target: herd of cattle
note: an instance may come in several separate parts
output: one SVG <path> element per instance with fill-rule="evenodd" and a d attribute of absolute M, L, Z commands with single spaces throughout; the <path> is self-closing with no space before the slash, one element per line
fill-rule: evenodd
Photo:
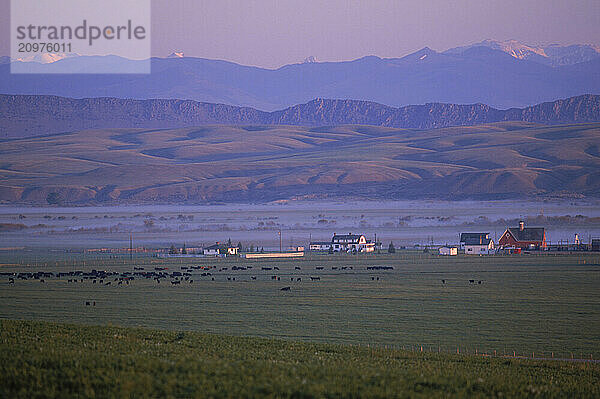
<path fill-rule="evenodd" d="M 101 270 L 92 270 L 88 272 L 82 270 L 66 272 L 20 272 L 16 273 L 8 272 L 0 273 L 1 277 L 8 278 L 8 284 L 15 284 L 15 280 L 37 280 L 43 283 L 50 278 L 65 280 L 69 283 L 78 283 L 89 282 L 96 284 L 108 286 L 113 285 L 128 285 L 136 279 L 154 280 L 158 284 L 166 280 L 172 285 L 179 285 L 183 283 L 194 283 L 193 277 L 200 278 L 201 276 L 205 280 L 215 281 L 215 276 L 221 276 L 226 277 L 227 281 L 236 281 L 234 274 L 229 272 L 229 267 L 199 266 L 181 266 L 179 271 L 170 271 L 165 267 L 155 267 L 154 270 L 148 271 L 143 267 L 133 267 L 134 272 L 127 271 L 121 272 Z M 232 266 L 231 272 L 252 270 L 254 266 Z M 268 267 L 264 266 L 259 269 L 264 272 L 281 270 L 278 266 Z M 302 277 L 296 275 L 289 277 L 291 282 L 302 282 Z M 309 275 L 310 281 L 320 281 L 322 277 Z M 270 275 L 270 280 L 281 281 L 281 276 L 275 275 Z M 352 270 L 353 266 L 343 266 L 340 270 Z M 292 287 L 283 287 L 281 291 L 289 291 Z M 257 275 L 252 275 L 250 280 L 257 280 Z M 300 271 L 301 267 L 295 266 L 294 271 Z M 324 270 L 324 267 L 316 267 L 315 270 Z M 339 270 L 334 265 L 331 270 Z M 199 271 L 193 273 L 194 269 Z"/>
<path fill-rule="evenodd" d="M 8 278 L 8 284 L 15 284 L 15 280 L 36 280 L 44 284 L 48 278 L 65 279 L 69 283 L 82 283 L 87 281 L 92 283 L 106 286 L 117 285 L 128 285 L 136 279 L 154 280 L 159 285 L 164 279 L 174 286 L 184 283 L 194 284 L 194 276 L 205 280 L 215 281 L 215 276 L 226 277 L 227 281 L 236 281 L 236 276 L 229 272 L 229 267 L 201 266 L 181 266 L 179 271 L 170 271 L 165 267 L 156 267 L 151 271 L 146 271 L 144 267 L 134 267 L 132 272 L 127 271 L 121 272 L 101 270 L 81 271 L 60 272 L 56 273 L 40 271 L 34 272 L 1 272 L 0 277 Z M 366 268 L 367 271 L 379 270 L 384 271 L 394 270 L 392 266 L 371 266 Z M 235 266 L 231 267 L 231 272 L 252 270 L 253 266 Z M 262 272 L 279 271 L 278 266 L 268 267 L 264 266 L 259 268 Z M 293 275 L 289 277 L 291 282 L 302 282 L 302 276 Z M 270 280 L 281 281 L 281 276 L 271 273 Z M 310 281 L 321 281 L 321 276 L 309 275 Z M 482 280 L 469 279 L 469 284 L 483 284 Z M 339 270 L 353 270 L 353 266 L 341 266 Z M 380 276 L 371 276 L 371 281 L 380 281 Z M 282 291 L 291 291 L 291 286 L 281 288 Z M 325 268 L 321 266 L 317 266 L 314 270 L 321 271 Z M 301 271 L 300 266 L 295 266 L 294 271 Z M 257 280 L 257 275 L 252 275 L 250 280 Z M 442 279 L 442 285 L 446 284 L 448 280 Z M 336 271 L 339 267 L 333 266 L 331 270 Z M 195 269 L 199 272 L 192 273 Z"/>

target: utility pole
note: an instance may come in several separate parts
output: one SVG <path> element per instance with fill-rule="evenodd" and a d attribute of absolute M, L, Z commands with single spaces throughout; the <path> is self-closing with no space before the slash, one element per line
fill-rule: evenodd
<path fill-rule="evenodd" d="M 282 251 L 282 239 L 281 230 L 278 231 L 279 236 L 279 240 L 280 254 Z"/>
<path fill-rule="evenodd" d="M 133 251 L 132 244 L 132 234 L 130 234 L 130 243 L 129 250 L 130 258 L 130 262 L 132 262 L 132 249 Z"/>

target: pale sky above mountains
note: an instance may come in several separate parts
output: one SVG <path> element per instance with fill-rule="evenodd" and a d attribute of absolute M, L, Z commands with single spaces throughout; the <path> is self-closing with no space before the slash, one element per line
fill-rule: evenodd
<path fill-rule="evenodd" d="M 175 51 L 182 51 L 187 56 L 229 60 L 237 63 L 271 68 L 302 61 L 311 55 L 320 61 L 352 60 L 369 54 L 384 57 L 400 57 L 426 46 L 440 50 L 490 39 L 504 40 L 513 39 L 530 45 L 565 44 L 600 44 L 600 0 L 561 1 L 553 0 L 511 0 L 493 1 L 459 0 L 448 1 L 440 0 L 365 0 L 361 1 L 337 0 L 152 0 L 152 52 L 154 56 L 166 57 Z M 0 0 L 0 31 L 4 39 L 0 41 L 0 54 L 9 54 L 9 0 Z"/>

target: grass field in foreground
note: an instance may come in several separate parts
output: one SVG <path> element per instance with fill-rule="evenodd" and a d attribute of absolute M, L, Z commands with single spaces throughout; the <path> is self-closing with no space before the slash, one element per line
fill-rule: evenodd
<path fill-rule="evenodd" d="M 411 352 L 358 346 L 295 342 L 280 340 L 209 335 L 199 333 L 111 327 L 83 326 L 40 322 L 0 320 L 0 398 L 62 397 L 229 397 L 233 398 L 256 397 L 479 397 L 600 397 L 600 364 L 556 361 L 539 361 Z"/>

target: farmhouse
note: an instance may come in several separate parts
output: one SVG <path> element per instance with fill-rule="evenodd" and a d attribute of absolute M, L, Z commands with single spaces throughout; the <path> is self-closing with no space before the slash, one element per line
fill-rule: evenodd
<path fill-rule="evenodd" d="M 495 248 L 493 240 L 489 238 L 489 233 L 461 233 L 461 247 L 464 248 L 465 254 L 470 255 L 485 255 L 490 254 L 495 252 Z"/>
<path fill-rule="evenodd" d="M 219 256 L 238 255 L 238 247 L 228 247 L 227 245 L 223 245 L 218 242 L 214 243 L 216 244 L 203 248 L 203 254 L 210 256 Z"/>
<path fill-rule="evenodd" d="M 512 247 L 524 249 L 544 249 L 547 247 L 545 229 L 540 227 L 525 227 L 524 222 L 520 220 L 518 228 L 507 228 L 505 232 L 502 235 L 499 241 L 499 245 L 503 247 Z"/>
<path fill-rule="evenodd" d="M 371 241 L 366 239 L 365 235 L 358 235 L 350 233 L 346 235 L 338 235 L 334 233 L 331 243 L 334 252 L 373 252 L 375 248 L 375 243 Z"/>

